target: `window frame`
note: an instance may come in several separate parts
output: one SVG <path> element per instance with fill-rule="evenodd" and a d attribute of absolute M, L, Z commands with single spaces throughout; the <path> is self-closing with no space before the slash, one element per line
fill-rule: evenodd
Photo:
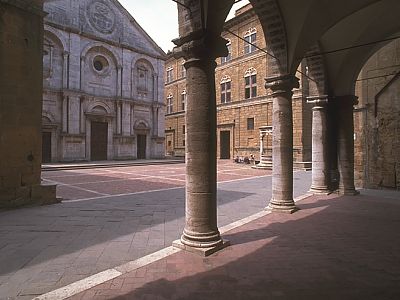
<path fill-rule="evenodd" d="M 230 77 L 231 76 L 226 75 L 224 76 L 223 76 L 220 82 L 220 103 L 223 104 L 229 103 L 232 102 L 232 97 L 231 93 L 232 89 L 232 81 Z"/>
<path fill-rule="evenodd" d="M 257 97 L 257 71 L 253 68 L 251 68 L 246 71 L 244 76 L 245 84 L 245 92 L 244 97 L 245 99 L 249 99 Z"/>
<path fill-rule="evenodd" d="M 255 118 L 253 117 L 249 118 L 247 118 L 247 130 L 254 130 L 255 126 Z"/>
<path fill-rule="evenodd" d="M 184 89 L 181 94 L 181 111 L 186 111 L 187 97 L 186 89 Z"/>
<path fill-rule="evenodd" d="M 256 44 L 257 46 L 257 32 L 256 28 L 251 28 L 245 33 L 244 38 L 244 53 L 245 55 L 250 54 L 256 51 L 257 49 Z"/>
<path fill-rule="evenodd" d="M 167 110 L 166 114 L 170 114 L 173 113 L 173 95 L 171 94 L 170 93 L 167 97 L 167 104 L 166 106 Z"/>
<path fill-rule="evenodd" d="M 173 74 L 173 69 L 174 71 L 173 67 L 168 67 L 166 70 L 166 82 L 169 83 L 173 81 L 174 80 L 173 77 L 174 77 Z"/>

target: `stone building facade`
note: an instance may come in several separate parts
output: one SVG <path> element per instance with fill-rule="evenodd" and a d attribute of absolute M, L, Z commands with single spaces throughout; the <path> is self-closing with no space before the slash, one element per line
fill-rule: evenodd
<path fill-rule="evenodd" d="M 165 54 L 117 1 L 91 0 L 58 0 L 45 2 L 44 9 L 48 14 L 45 18 L 44 30 L 43 71 L 43 110 L 42 114 L 43 132 L 43 162 L 63 161 L 160 158 L 164 157 L 164 114 L 163 91 Z"/>
<path fill-rule="evenodd" d="M 363 68 L 357 81 L 356 89 L 359 102 L 354 111 L 355 138 L 355 180 L 357 185 L 370 188 L 389 188 L 400 189 L 400 71 L 400 39 L 396 39 L 376 52 L 368 61 Z"/>
<path fill-rule="evenodd" d="M 231 159 L 237 156 L 242 157 L 254 155 L 258 161 L 260 157 L 260 126 L 272 126 L 272 96 L 268 95 L 265 83 L 268 71 L 268 55 L 264 52 L 268 49 L 261 24 L 250 4 L 236 10 L 235 17 L 226 22 L 222 35 L 228 42 L 229 56 L 216 59 L 217 65 L 215 75 L 215 81 L 217 100 L 217 159 Z M 186 76 L 183 58 L 175 59 L 170 53 L 166 62 L 165 87 L 166 119 L 165 123 L 166 149 L 166 155 L 185 156 L 185 113 L 186 91 Z M 294 90 L 293 103 L 294 140 L 293 151 L 295 165 L 299 167 L 306 167 L 310 165 L 311 157 L 311 106 L 307 104 L 308 88 L 308 81 L 299 73 L 300 83 L 300 88 Z M 264 153 L 272 156 L 272 135 L 264 137 Z M 251 46 L 244 41 L 249 41 L 258 47 Z"/>

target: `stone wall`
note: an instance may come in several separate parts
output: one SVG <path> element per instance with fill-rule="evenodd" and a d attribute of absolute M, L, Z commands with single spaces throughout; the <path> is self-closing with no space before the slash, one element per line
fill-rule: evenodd
<path fill-rule="evenodd" d="M 42 71 L 43 15 L 41 7 L 21 4 L 17 7 L 0 1 L 0 58 L 0 179 L 0 209 L 30 204 L 41 204 L 52 203 L 56 201 L 55 186 L 41 186 L 41 124 L 42 94 Z"/>
<path fill-rule="evenodd" d="M 365 65 L 360 73 L 356 88 L 357 94 L 359 97 L 359 103 L 355 110 L 354 116 L 355 128 L 355 175 L 356 185 L 361 187 L 376 188 L 400 188 L 400 90 L 400 40 L 398 39 L 383 47 L 372 56 Z"/>

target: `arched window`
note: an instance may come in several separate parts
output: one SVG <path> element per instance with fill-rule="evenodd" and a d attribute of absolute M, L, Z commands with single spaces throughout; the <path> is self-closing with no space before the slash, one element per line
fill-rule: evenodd
<path fill-rule="evenodd" d="M 226 76 L 223 76 L 220 83 L 221 91 L 221 103 L 227 103 L 231 102 L 231 79 L 229 76 L 225 75 Z"/>
<path fill-rule="evenodd" d="M 148 91 L 149 87 L 149 71 L 146 67 L 145 65 L 139 65 L 137 68 L 137 87 L 138 91 Z"/>
<path fill-rule="evenodd" d="M 186 110 L 187 95 L 186 90 L 182 90 L 184 91 L 181 94 L 181 110 L 184 111 Z"/>
<path fill-rule="evenodd" d="M 245 82 L 245 99 L 247 99 L 252 98 L 257 96 L 257 71 L 253 68 L 251 68 L 246 71 L 244 76 Z"/>
<path fill-rule="evenodd" d="M 228 51 L 228 55 L 225 57 L 221 57 L 221 63 L 225 63 L 230 61 L 232 57 L 231 56 L 231 40 L 229 39 L 227 39 L 228 41 L 226 45 Z"/>
<path fill-rule="evenodd" d="M 255 28 L 251 28 L 245 33 L 244 38 L 244 52 L 245 54 L 249 54 L 253 52 L 257 49 L 255 45 L 256 45 L 257 39 L 257 31 Z"/>
<path fill-rule="evenodd" d="M 167 97 L 167 106 L 166 104 L 167 110 L 167 114 L 169 114 L 173 112 L 173 98 L 172 94 L 169 94 Z"/>

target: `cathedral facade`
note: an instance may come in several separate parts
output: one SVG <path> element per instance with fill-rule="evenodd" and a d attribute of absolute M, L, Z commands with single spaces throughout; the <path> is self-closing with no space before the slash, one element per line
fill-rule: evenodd
<path fill-rule="evenodd" d="M 44 27 L 43 72 L 43 109 L 42 114 L 43 162 L 103 160 L 118 160 L 160 158 L 164 157 L 164 122 L 163 83 L 165 54 L 132 17 L 116 0 L 109 1 L 99 0 L 58 0 L 45 3 L 44 9 L 47 14 Z"/>

